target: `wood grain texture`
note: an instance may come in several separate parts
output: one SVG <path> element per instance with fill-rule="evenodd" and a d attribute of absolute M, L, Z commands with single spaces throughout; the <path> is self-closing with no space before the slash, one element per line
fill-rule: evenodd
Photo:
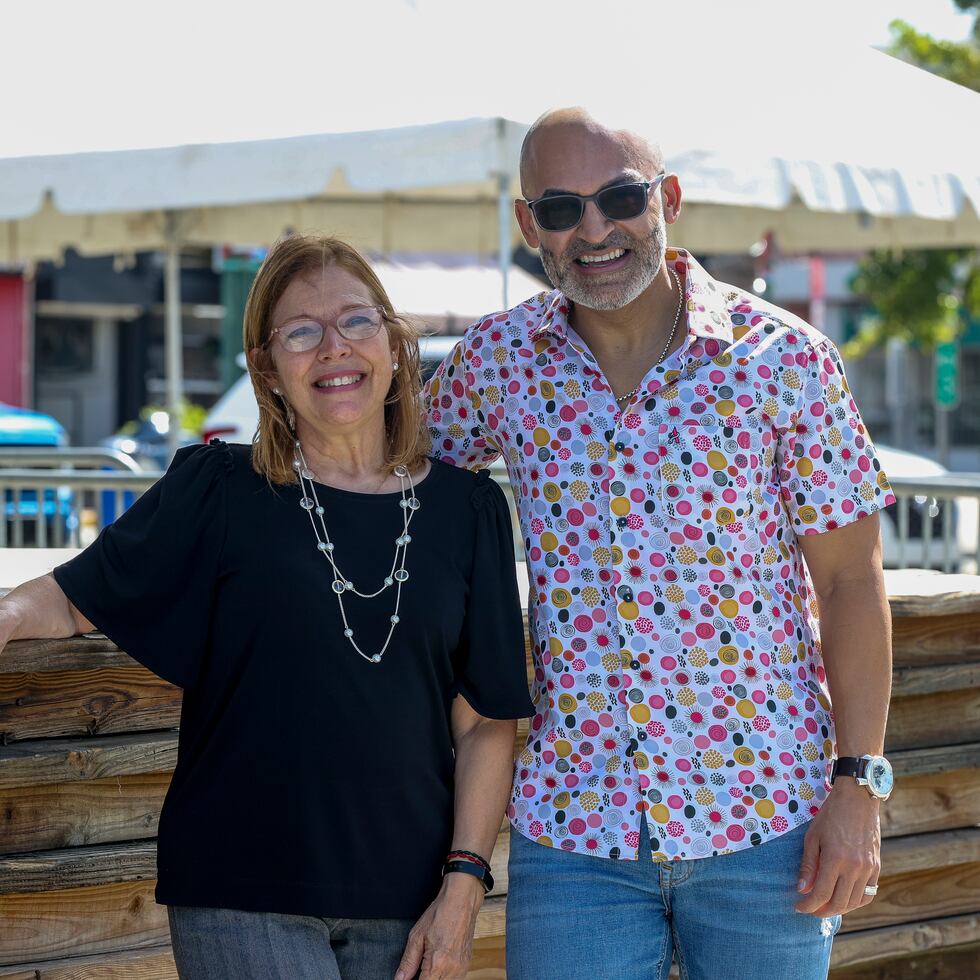
<path fill-rule="evenodd" d="M 895 875 L 886 874 L 884 866 L 878 894 L 872 903 L 850 913 L 844 918 L 842 930 L 849 932 L 908 923 L 913 924 L 936 918 L 973 913 L 980 910 L 980 861 L 969 864 L 940 865 L 932 868 Z"/>
<path fill-rule="evenodd" d="M 175 728 L 180 722 L 181 691 L 142 667 L 117 667 L 76 671 L 57 671 L 22 674 L 0 674 L 0 743 L 27 739 L 116 733 L 126 731 Z"/>
<path fill-rule="evenodd" d="M 884 574 L 886 591 L 893 616 L 897 618 L 914 617 L 932 617 L 944 615 L 972 615 L 980 613 L 980 581 L 977 576 L 952 574 L 920 569 L 888 570 Z"/>
<path fill-rule="evenodd" d="M 829 973 L 830 980 L 976 980 L 980 975 L 980 943 L 969 946 L 939 949 L 920 954 L 879 962 L 841 971 L 833 970 Z"/>
<path fill-rule="evenodd" d="M 68 670 L 91 669 L 119 666 L 136 666 L 137 662 L 123 652 L 113 643 L 103 636 L 96 638 L 74 636 L 69 638 L 16 640 L 9 643 L 0 654 L 0 673 L 33 673 Z"/>
<path fill-rule="evenodd" d="M 174 731 L 105 736 L 86 739 L 30 740 L 6 746 L 0 754 L 0 790 L 10 787 L 82 781 L 142 773 L 171 772 L 176 765 L 178 737 Z"/>
<path fill-rule="evenodd" d="M 21 895 L 54 892 L 63 894 L 73 891 L 81 892 L 87 888 L 121 882 L 150 880 L 156 877 L 156 840 L 150 840 L 87 847 L 35 852 L 27 854 L 0 856 L 0 895 Z"/>
<path fill-rule="evenodd" d="M 171 779 L 171 773 L 149 773 L 59 784 L 44 784 L 0 788 L 0 855 L 156 837 L 161 807 Z"/>
<path fill-rule="evenodd" d="M 22 976 L 31 980 L 179 980 L 170 947 L 163 946 L 148 949 L 62 959 L 30 964 L 25 967 L 8 968 L 0 967 L 0 980 L 14 980 Z M 8 973 L 7 969 L 28 970 L 24 973 Z"/>
<path fill-rule="evenodd" d="M 893 960 L 918 953 L 980 942 L 980 912 L 932 920 L 864 931 L 839 936 L 835 939 L 832 956 L 832 970 L 839 970 L 882 960 Z"/>
<path fill-rule="evenodd" d="M 941 615 L 919 618 L 892 618 L 893 663 L 898 667 L 965 662 L 980 660 L 980 613 L 965 615 Z"/>
<path fill-rule="evenodd" d="M 884 838 L 970 827 L 980 823 L 980 769 L 971 767 L 957 770 L 919 773 L 897 777 L 893 795 L 880 810 L 881 827 Z"/>
<path fill-rule="evenodd" d="M 930 694 L 948 691 L 959 691 L 980 686 L 980 663 L 964 663 L 922 667 L 905 667 L 897 668 L 893 671 L 892 690 L 892 698 Z"/>
<path fill-rule="evenodd" d="M 154 881 L 131 881 L 76 889 L 29 894 L 0 895 L 0 965 L 24 963 L 162 945 L 170 940 L 166 908 L 154 903 Z"/>
<path fill-rule="evenodd" d="M 980 740 L 980 687 L 907 697 L 896 697 L 891 701 L 885 743 L 886 753 L 901 749 L 920 748 L 975 742 Z"/>

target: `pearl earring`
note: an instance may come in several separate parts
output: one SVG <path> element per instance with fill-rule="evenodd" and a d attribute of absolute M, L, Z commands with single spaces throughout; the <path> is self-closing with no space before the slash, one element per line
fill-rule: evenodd
<path fill-rule="evenodd" d="M 273 392 L 273 393 L 277 395 L 281 395 L 281 390 L 277 387 L 272 388 Z"/>
<path fill-rule="evenodd" d="M 399 367 L 398 361 L 394 361 L 392 365 L 392 371 L 393 373 L 397 371 Z"/>

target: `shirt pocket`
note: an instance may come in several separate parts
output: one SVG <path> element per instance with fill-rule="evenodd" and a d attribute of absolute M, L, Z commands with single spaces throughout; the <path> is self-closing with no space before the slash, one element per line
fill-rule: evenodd
<path fill-rule="evenodd" d="M 721 527 L 752 520 L 752 516 L 772 493 L 772 437 L 753 414 L 738 418 L 739 425 L 731 426 L 712 419 L 669 422 L 661 426 L 659 438 L 661 501 L 664 516 L 670 520 L 707 527 Z"/>

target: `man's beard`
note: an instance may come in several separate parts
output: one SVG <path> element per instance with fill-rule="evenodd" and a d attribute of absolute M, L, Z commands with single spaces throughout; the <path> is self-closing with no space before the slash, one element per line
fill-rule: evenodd
<path fill-rule="evenodd" d="M 598 245 L 589 244 L 577 239 L 561 257 L 540 245 L 539 252 L 544 269 L 551 283 L 573 302 L 593 310 L 610 310 L 623 308 L 642 294 L 652 283 L 664 260 L 666 249 L 666 223 L 661 213 L 647 239 L 637 239 L 620 232 L 615 232 Z M 585 254 L 605 251 L 617 247 L 629 250 L 635 258 L 635 269 L 626 281 L 616 286 L 591 282 L 585 275 L 578 275 L 575 260 Z"/>

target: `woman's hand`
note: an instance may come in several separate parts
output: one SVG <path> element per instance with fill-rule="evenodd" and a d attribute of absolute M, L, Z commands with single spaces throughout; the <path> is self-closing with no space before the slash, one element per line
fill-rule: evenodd
<path fill-rule="evenodd" d="M 445 878 L 439 894 L 426 910 L 411 931 L 404 953 L 395 976 L 395 980 L 411 980 L 417 976 L 422 980 L 461 980 L 467 973 L 472 955 L 472 944 L 477 915 L 482 904 L 484 892 L 482 882 L 474 876 L 462 873 L 449 873 Z"/>

